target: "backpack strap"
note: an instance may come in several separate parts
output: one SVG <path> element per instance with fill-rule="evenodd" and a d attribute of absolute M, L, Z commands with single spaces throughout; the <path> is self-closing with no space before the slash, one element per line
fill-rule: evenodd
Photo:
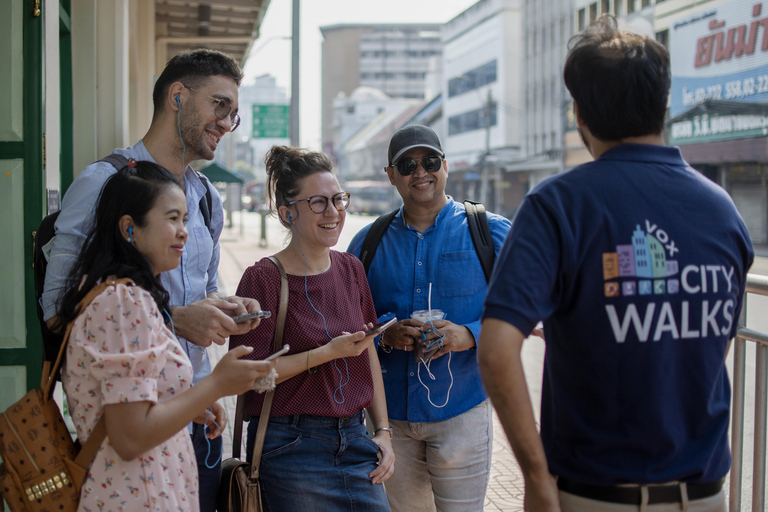
<path fill-rule="evenodd" d="M 471 236 L 487 282 L 490 281 L 495 258 L 495 252 L 491 233 L 485 208 L 481 203 L 465 200 L 464 204 Z"/>
<path fill-rule="evenodd" d="M 392 212 L 379 216 L 371 226 L 363 242 L 359 258 L 364 267 L 365 274 L 367 275 L 373 258 L 376 252 L 378 246 L 384 234 L 396 216 L 400 209 L 397 209 Z"/>
<path fill-rule="evenodd" d="M 204 197 L 200 199 L 199 206 L 201 212 L 203 216 L 204 222 L 209 231 L 211 230 L 212 193 L 211 193 L 209 181 L 202 173 L 195 171 L 206 189 Z M 96 162 L 110 163 L 116 170 L 119 170 L 126 166 L 128 162 L 128 158 L 118 153 L 112 153 Z"/>
<path fill-rule="evenodd" d="M 201 173 L 196 171 L 199 178 L 205 187 L 206 189 L 205 195 L 200 199 L 199 206 L 201 212 L 206 226 L 213 237 L 213 235 L 211 228 L 212 194 L 210 188 L 210 184 L 206 176 Z"/>
<path fill-rule="evenodd" d="M 114 167 L 118 171 L 124 167 L 128 164 L 128 158 L 120 154 L 116 153 L 112 153 L 94 163 L 103 162 L 108 163 Z"/>

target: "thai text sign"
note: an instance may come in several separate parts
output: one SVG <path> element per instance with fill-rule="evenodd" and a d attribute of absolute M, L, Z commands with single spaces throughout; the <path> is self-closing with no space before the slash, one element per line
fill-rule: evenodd
<path fill-rule="evenodd" d="M 768 101 L 768 5 L 764 10 L 763 3 L 752 0 L 732 0 L 697 12 L 674 21 L 670 27 L 670 41 L 672 72 L 670 115 L 674 117 L 708 99 L 754 102 Z"/>
<path fill-rule="evenodd" d="M 286 105 L 253 105 L 253 115 L 252 138 L 289 138 L 289 107 Z"/>
<path fill-rule="evenodd" d="M 718 141 L 745 138 L 759 137 L 768 135 L 768 115 L 754 114 L 703 114 L 687 119 L 672 123 L 670 127 L 670 145 L 678 145 Z"/>

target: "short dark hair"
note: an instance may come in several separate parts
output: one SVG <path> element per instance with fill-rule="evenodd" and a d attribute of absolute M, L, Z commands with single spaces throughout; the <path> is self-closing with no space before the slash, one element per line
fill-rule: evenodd
<path fill-rule="evenodd" d="M 177 187 L 183 190 L 173 174 L 160 165 L 147 161 L 137 161 L 134 168 L 126 166 L 110 177 L 103 186 L 95 211 L 94 220 L 85 243 L 75 264 L 70 272 L 66 291 L 59 306 L 59 326 L 65 326 L 79 314 L 77 305 L 98 281 L 113 276 L 117 278 L 129 278 L 152 295 L 161 311 L 168 306 L 169 295 L 156 276 L 149 261 L 133 244 L 126 240 L 120 230 L 119 221 L 125 214 L 130 215 L 137 226 L 145 227 L 147 213 L 153 208 L 162 191 L 169 187 Z"/>
<path fill-rule="evenodd" d="M 663 131 L 671 80 L 670 60 L 668 52 L 660 43 L 649 37 L 619 30 L 616 19 L 609 15 L 603 15 L 582 33 L 575 36 L 571 39 L 564 69 L 564 81 L 579 111 L 580 116 L 593 135 L 600 140 L 621 140 L 628 137 L 659 134 Z"/>
<path fill-rule="evenodd" d="M 306 149 L 283 146 L 273 146 L 266 155 L 265 160 L 270 209 L 273 213 L 277 213 L 279 207 L 288 203 L 298 194 L 302 179 L 319 172 L 329 172 L 335 176 L 335 170 L 331 159 L 326 153 L 310 151 Z M 283 225 L 289 226 L 277 215 Z"/>
<path fill-rule="evenodd" d="M 165 96 L 171 84 L 178 81 L 189 87 L 199 87 L 210 77 L 219 75 L 228 77 L 235 81 L 239 88 L 243 76 L 241 68 L 231 56 L 215 50 L 207 49 L 198 49 L 191 51 L 184 51 L 173 57 L 168 63 L 155 84 L 153 94 L 154 116 L 163 110 Z"/>

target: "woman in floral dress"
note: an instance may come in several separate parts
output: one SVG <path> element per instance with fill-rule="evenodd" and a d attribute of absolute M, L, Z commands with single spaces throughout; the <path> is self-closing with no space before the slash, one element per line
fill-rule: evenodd
<path fill-rule="evenodd" d="M 62 323 L 75 320 L 68 344 L 61 378 L 80 443 L 85 443 L 103 414 L 107 432 L 82 486 L 79 510 L 93 512 L 150 510 L 155 511 L 199 511 L 196 458 L 186 427 L 189 422 L 210 423 L 208 408 L 218 398 L 252 389 L 256 380 L 268 374 L 275 363 L 238 360 L 252 350 L 241 346 L 225 355 L 209 377 L 192 387 L 192 365 L 174 335 L 168 310 L 168 293 L 163 289 L 157 274 L 179 266 L 187 236 L 185 225 L 187 212 L 184 191 L 170 172 L 151 162 L 131 162 L 107 181 L 96 209 L 93 228 L 70 277 L 70 287 L 58 309 Z M 81 312 L 76 305 L 98 282 L 127 277 L 135 283 L 111 285 Z M 210 439 L 220 435 L 222 426 L 211 425 Z"/>

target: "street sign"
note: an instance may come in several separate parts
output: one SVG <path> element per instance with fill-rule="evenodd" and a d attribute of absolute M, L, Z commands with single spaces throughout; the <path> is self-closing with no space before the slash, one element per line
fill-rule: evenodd
<path fill-rule="evenodd" d="M 252 138 L 289 138 L 289 109 L 288 105 L 253 105 L 253 115 Z"/>

